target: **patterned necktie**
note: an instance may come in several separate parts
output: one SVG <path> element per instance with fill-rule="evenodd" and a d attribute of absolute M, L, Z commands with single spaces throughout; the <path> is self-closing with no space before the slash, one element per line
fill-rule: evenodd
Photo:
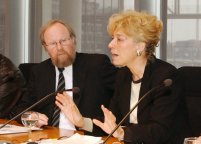
<path fill-rule="evenodd" d="M 58 82 L 57 91 L 60 91 L 65 90 L 65 81 L 63 73 L 64 68 L 58 68 L 59 72 L 59 81 Z M 59 125 L 60 111 L 60 110 L 55 104 L 54 111 L 52 119 L 52 126 L 58 127 Z"/>

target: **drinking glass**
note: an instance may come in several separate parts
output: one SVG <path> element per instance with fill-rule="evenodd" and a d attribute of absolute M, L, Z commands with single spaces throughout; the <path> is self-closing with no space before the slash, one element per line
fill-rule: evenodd
<path fill-rule="evenodd" d="M 199 137 L 188 137 L 190 138 L 185 138 L 184 140 L 184 144 L 201 144 L 201 140 L 199 139 L 197 138 Z"/>
<path fill-rule="evenodd" d="M 36 126 L 36 124 L 38 121 L 39 117 L 37 112 L 32 111 L 28 111 L 24 113 L 21 115 L 21 120 L 23 125 L 28 128 L 28 142 L 32 142 L 31 136 L 32 132 L 32 127 Z"/>

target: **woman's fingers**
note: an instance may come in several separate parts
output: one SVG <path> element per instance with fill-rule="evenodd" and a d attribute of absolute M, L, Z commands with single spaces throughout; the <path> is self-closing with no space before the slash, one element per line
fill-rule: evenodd
<path fill-rule="evenodd" d="M 55 103 L 61 110 L 64 114 L 66 118 L 67 118 L 75 125 L 79 127 L 82 127 L 84 124 L 84 120 L 82 116 L 79 111 L 79 110 L 71 97 L 64 92 L 63 94 L 59 94 L 59 93 L 57 94 Z"/>
<path fill-rule="evenodd" d="M 104 114 L 105 120 L 106 121 L 116 122 L 116 118 L 112 113 L 111 111 L 110 111 L 102 105 L 101 104 L 101 108 Z"/>
<path fill-rule="evenodd" d="M 104 123 L 103 123 L 100 121 L 96 119 L 93 119 L 93 123 L 101 128 L 103 127 Z"/>

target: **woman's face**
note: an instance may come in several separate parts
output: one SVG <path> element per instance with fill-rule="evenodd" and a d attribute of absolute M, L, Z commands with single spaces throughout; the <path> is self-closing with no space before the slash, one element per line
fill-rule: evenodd
<path fill-rule="evenodd" d="M 137 56 L 136 55 L 136 51 L 138 48 L 138 43 L 134 42 L 134 40 L 130 37 L 129 37 L 122 32 L 118 31 L 114 33 L 111 41 L 108 46 L 110 50 L 112 57 L 112 63 L 116 66 L 120 67 L 127 66 L 133 62 Z"/>

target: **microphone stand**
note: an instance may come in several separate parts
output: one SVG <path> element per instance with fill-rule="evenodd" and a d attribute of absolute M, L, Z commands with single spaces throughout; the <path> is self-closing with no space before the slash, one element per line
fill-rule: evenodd
<path fill-rule="evenodd" d="M 37 105 L 51 96 L 57 94 L 55 93 L 60 93 L 57 91 L 52 93 L 51 93 L 41 99 L 29 107 L 24 110 L 20 113 L 15 116 L 11 119 L 6 122 L 2 125 L 0 126 L 0 130 L 1 129 L 11 122 L 12 121 L 19 117 L 20 116 L 25 112 L 28 111 Z"/>
<path fill-rule="evenodd" d="M 57 93 L 61 93 L 65 91 L 72 91 L 74 93 L 79 93 L 80 89 L 78 87 L 74 87 L 71 89 L 67 89 L 60 91 L 53 92 L 47 95 L 32 105 L 24 110 L 20 113 L 15 116 L 11 119 L 6 122 L 2 125 L 1 124 L 0 129 L 4 127 L 12 121 L 19 117 L 20 116 L 25 112 L 28 111 L 34 107 L 48 98 L 53 95 L 56 95 Z"/>
<path fill-rule="evenodd" d="M 142 97 L 140 99 L 132 108 L 123 118 L 119 123 L 113 130 L 106 138 L 103 142 L 103 143 L 100 144 L 106 144 L 107 141 L 113 134 L 121 125 L 125 120 L 132 112 L 138 105 L 141 101 L 151 93 L 160 87 L 164 85 L 160 85 L 156 87 L 155 87 L 148 92 Z"/>
<path fill-rule="evenodd" d="M 2 125 L 0 126 L 0 130 L 1 129 L 11 122 L 12 121 L 19 117 L 20 116 L 25 112 L 28 111 L 34 107 L 48 98 L 53 95 L 56 95 L 57 93 L 61 93 L 65 91 L 72 91 L 74 93 L 79 93 L 80 89 L 78 87 L 74 87 L 71 89 L 67 89 L 60 91 L 53 92 L 47 95 L 32 105 L 24 110 L 20 113 L 15 116 L 11 119 L 6 122 Z"/>
<path fill-rule="evenodd" d="M 106 144 L 106 142 L 113 134 L 120 126 L 125 120 L 132 112 L 144 98 L 151 94 L 152 92 L 159 88 L 165 86 L 163 87 L 168 87 L 172 84 L 172 80 L 170 79 L 165 79 L 162 84 L 159 85 L 153 88 L 146 93 L 145 92 L 144 96 L 141 97 L 138 101 L 132 108 L 123 118 L 119 123 L 113 130 L 106 138 L 103 142 L 103 143 L 100 144 Z"/>

